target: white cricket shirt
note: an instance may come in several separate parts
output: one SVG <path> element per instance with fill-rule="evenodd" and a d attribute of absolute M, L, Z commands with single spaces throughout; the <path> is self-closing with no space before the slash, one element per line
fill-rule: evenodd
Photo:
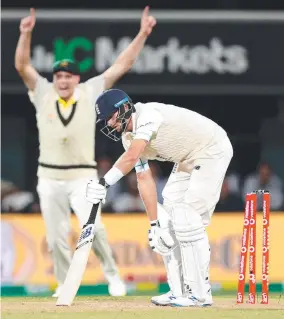
<path fill-rule="evenodd" d="M 75 103 L 67 108 L 64 108 L 58 101 L 58 96 L 53 85 L 44 78 L 40 76 L 37 81 L 35 89 L 30 95 L 30 98 L 35 107 L 36 111 L 37 124 L 39 132 L 39 146 L 40 152 L 39 159 L 38 176 L 41 177 L 64 180 L 90 176 L 96 168 L 95 155 L 95 135 L 96 121 L 95 102 L 99 94 L 103 93 L 104 87 L 104 76 L 100 75 L 78 85 L 74 94 Z"/>
<path fill-rule="evenodd" d="M 145 160 L 153 160 L 168 161 L 176 163 L 190 163 L 199 158 L 213 158 L 219 156 L 222 150 L 218 147 L 219 143 L 227 136 L 226 132 L 216 123 L 200 114 L 190 110 L 172 105 L 163 104 L 161 103 L 151 102 L 146 104 L 140 103 L 135 104 L 136 113 L 133 114 L 133 121 L 134 127 L 133 132 L 128 132 L 123 134 L 122 141 L 125 148 L 127 150 L 133 139 L 145 139 L 149 142 L 141 158 L 141 162 L 145 163 Z"/>

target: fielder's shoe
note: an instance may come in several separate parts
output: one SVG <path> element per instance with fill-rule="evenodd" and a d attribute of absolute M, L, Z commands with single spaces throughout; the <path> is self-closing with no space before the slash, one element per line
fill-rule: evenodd
<path fill-rule="evenodd" d="M 171 301 L 171 306 L 176 307 L 205 307 L 212 306 L 213 304 L 212 294 L 211 289 L 208 291 L 204 302 L 199 300 L 190 293 L 186 292 L 183 296 L 176 298 L 177 299 Z"/>
<path fill-rule="evenodd" d="M 62 285 L 59 285 L 56 289 L 53 295 L 52 296 L 52 297 L 57 298 L 59 297 L 62 287 Z"/>
<path fill-rule="evenodd" d="M 176 299 L 177 298 L 173 295 L 172 291 L 170 291 L 166 293 L 158 296 L 154 296 L 151 298 L 151 302 L 156 305 L 159 306 L 167 306 L 172 304 L 170 303 Z"/>
<path fill-rule="evenodd" d="M 114 276 L 109 278 L 109 282 L 108 289 L 110 295 L 113 296 L 119 297 L 120 296 L 125 296 L 127 293 L 126 285 L 125 284 L 118 275 L 116 275 Z"/>

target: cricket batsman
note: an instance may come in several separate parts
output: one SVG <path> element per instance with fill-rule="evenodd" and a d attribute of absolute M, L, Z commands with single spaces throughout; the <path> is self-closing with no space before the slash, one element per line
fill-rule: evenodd
<path fill-rule="evenodd" d="M 99 123 L 103 123 L 101 131 L 110 138 L 116 141 L 122 139 L 125 151 L 110 170 L 104 175 L 106 186 L 102 186 L 95 180 L 90 180 L 87 185 L 86 196 L 88 201 L 95 204 L 105 200 L 107 188 L 112 186 L 135 167 L 140 195 L 143 201 L 150 221 L 149 242 L 153 250 L 161 254 L 165 263 L 170 291 L 163 295 L 152 298 L 152 302 L 157 305 L 167 305 L 184 307 L 193 306 L 207 306 L 213 303 L 209 278 L 210 248 L 206 230 L 219 198 L 222 184 L 226 171 L 233 155 L 233 150 L 227 134 L 221 127 L 211 120 L 195 112 L 176 106 L 153 102 L 149 103 L 138 103 L 134 105 L 129 96 L 121 90 L 111 89 L 100 95 L 95 106 Z M 157 204 L 157 197 L 156 186 L 149 167 L 148 160 L 169 161 L 175 163 L 173 170 L 163 191 L 164 205 Z"/>
<path fill-rule="evenodd" d="M 53 260 L 55 276 L 58 283 L 58 288 L 53 296 L 58 297 L 66 276 L 71 260 L 71 252 L 68 242 L 68 236 L 70 229 L 70 206 L 72 207 L 82 227 L 89 217 L 92 205 L 86 199 L 85 194 L 87 181 L 91 178 L 97 180 L 97 168 L 95 160 L 95 141 L 96 113 L 94 107 L 97 98 L 103 91 L 112 87 L 117 80 L 131 68 L 156 23 L 155 18 L 149 15 L 149 7 L 146 7 L 142 15 L 140 29 L 137 35 L 130 44 L 118 57 L 113 64 L 103 74 L 94 77 L 83 83 L 79 83 L 80 79 L 78 65 L 74 61 L 66 59 L 56 62 L 53 66 L 53 84 L 37 73 L 30 60 L 30 50 L 32 34 L 36 21 L 35 9 L 30 9 L 30 15 L 22 19 L 20 25 L 20 33 L 15 56 L 15 67 L 29 91 L 29 95 L 36 111 L 37 124 L 39 132 L 40 153 L 38 171 L 38 183 L 37 190 L 39 195 L 42 214 L 46 228 L 48 246 Z M 114 296 L 121 296 L 126 294 L 126 287 L 119 275 L 107 238 L 106 232 L 99 214 L 95 226 L 95 237 L 93 243 L 93 249 L 100 260 L 107 280 L 109 284 L 109 293 Z"/>

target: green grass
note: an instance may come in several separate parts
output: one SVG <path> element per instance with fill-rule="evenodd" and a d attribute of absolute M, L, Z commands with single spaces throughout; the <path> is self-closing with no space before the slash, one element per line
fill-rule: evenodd
<path fill-rule="evenodd" d="M 49 298 L 32 297 L 20 298 L 2 298 L 1 302 L 2 306 L 2 318 L 7 319 L 104 319 L 185 319 L 255 319 L 284 319 L 284 298 L 279 299 L 279 297 L 272 298 L 269 305 L 249 305 L 245 304 L 240 306 L 235 306 L 235 297 L 215 297 L 214 302 L 214 306 L 209 308 L 187 308 L 155 307 L 150 302 L 150 297 L 145 296 L 141 297 L 125 297 L 121 298 L 105 297 L 81 297 L 77 298 L 71 307 L 55 307 L 55 299 Z"/>

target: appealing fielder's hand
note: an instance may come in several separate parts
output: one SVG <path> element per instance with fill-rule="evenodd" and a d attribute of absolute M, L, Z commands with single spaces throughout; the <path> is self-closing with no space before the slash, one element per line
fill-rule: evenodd
<path fill-rule="evenodd" d="M 153 28 L 156 24 L 156 19 L 152 16 L 149 15 L 149 6 L 146 6 L 142 14 L 141 20 L 141 24 L 140 31 L 141 32 L 147 36 L 149 36 L 151 33 Z"/>
<path fill-rule="evenodd" d="M 35 13 L 35 9 L 31 8 L 30 11 L 30 15 L 22 19 L 20 23 L 20 32 L 23 33 L 27 33 L 32 32 L 33 29 L 35 25 L 36 19 Z"/>
<path fill-rule="evenodd" d="M 87 201 L 93 204 L 97 204 L 101 202 L 104 203 L 105 203 L 105 199 L 106 197 L 107 191 L 106 187 L 98 183 L 100 182 L 97 181 L 91 180 L 87 183 L 86 196 Z"/>
<path fill-rule="evenodd" d="M 148 234 L 149 244 L 153 251 L 160 254 L 165 256 L 169 254 L 174 246 L 175 244 L 174 240 L 170 233 L 169 228 L 162 228 L 159 226 L 159 222 L 158 221 L 154 223 L 151 223 L 151 229 L 150 229 Z"/>

